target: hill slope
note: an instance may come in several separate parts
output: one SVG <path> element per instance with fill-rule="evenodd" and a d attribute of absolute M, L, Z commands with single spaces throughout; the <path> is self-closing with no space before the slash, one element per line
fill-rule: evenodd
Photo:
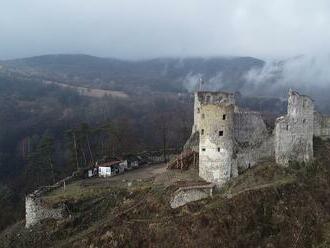
<path fill-rule="evenodd" d="M 223 247 L 329 247 L 330 201 L 330 170 L 326 165 L 330 162 L 330 158 L 325 156 L 330 150 L 330 142 L 315 140 L 316 160 L 313 165 L 303 166 L 294 165 L 289 169 L 277 167 L 270 160 L 247 171 L 231 182 L 220 192 L 216 193 L 212 199 L 202 200 L 174 210 L 169 207 L 168 201 L 173 190 L 184 181 L 195 179 L 196 171 L 192 170 L 187 174 L 180 172 L 160 171 L 151 178 L 131 180 L 132 186 L 128 187 L 123 178 L 113 181 L 83 181 L 72 184 L 65 193 L 57 191 L 47 196 L 48 204 L 55 204 L 64 200 L 71 210 L 71 218 L 61 221 L 46 221 L 28 231 L 23 228 L 23 221 L 2 232 L 0 247 L 122 247 L 126 246 L 137 247 L 145 246 L 152 247 L 208 247 L 212 246 Z"/>
<path fill-rule="evenodd" d="M 116 90 L 133 91 L 139 89 L 141 90 L 146 88 L 153 91 L 184 91 L 191 88 L 190 83 L 194 83 L 198 82 L 198 74 L 207 80 L 212 78 L 216 78 L 226 83 L 228 90 L 237 90 L 244 81 L 243 77 L 251 68 L 259 68 L 265 65 L 263 61 L 255 58 L 245 57 L 183 58 L 163 58 L 147 60 L 133 61 L 129 61 L 107 58 L 102 58 L 85 55 L 47 55 L 36 57 L 1 62 L 11 70 L 17 71 L 31 75 L 81 85 L 99 87 Z M 191 76 L 197 77 L 191 82 Z M 230 82 L 236 83 L 230 86 Z"/>

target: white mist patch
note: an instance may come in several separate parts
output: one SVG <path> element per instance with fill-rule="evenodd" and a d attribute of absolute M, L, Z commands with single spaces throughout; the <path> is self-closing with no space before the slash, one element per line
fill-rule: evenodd
<path fill-rule="evenodd" d="M 198 74 L 193 74 L 193 72 L 191 72 L 187 74 L 183 81 L 183 84 L 184 88 L 188 90 L 188 92 L 193 92 L 199 88 L 200 81 L 203 76 L 203 74 L 197 73 Z"/>
<path fill-rule="evenodd" d="M 308 55 L 296 57 L 285 61 L 267 61 L 264 67 L 257 69 L 252 69 L 245 74 L 246 83 L 241 91 L 247 93 L 256 92 L 260 94 L 277 94 L 281 92 L 287 91 L 287 89 L 292 88 L 317 96 L 322 95 L 325 89 L 330 89 L 330 54 L 326 54 L 322 55 Z"/>
<path fill-rule="evenodd" d="M 200 73 L 194 74 L 192 72 L 188 73 L 184 79 L 183 84 L 184 88 L 188 90 L 189 92 L 193 92 L 197 90 L 210 91 L 219 91 L 225 88 L 225 83 L 223 80 L 223 72 L 219 71 L 215 76 L 210 78 L 211 79 L 206 80 L 205 81 L 203 77 L 204 75 Z M 203 82 L 201 85 L 201 80 L 203 80 Z"/>

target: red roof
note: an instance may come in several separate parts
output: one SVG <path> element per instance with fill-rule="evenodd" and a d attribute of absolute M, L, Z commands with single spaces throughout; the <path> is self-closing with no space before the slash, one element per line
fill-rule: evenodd
<path fill-rule="evenodd" d="M 110 167 L 117 164 L 121 162 L 120 160 L 113 160 L 115 161 L 111 161 L 97 165 L 97 167 Z"/>

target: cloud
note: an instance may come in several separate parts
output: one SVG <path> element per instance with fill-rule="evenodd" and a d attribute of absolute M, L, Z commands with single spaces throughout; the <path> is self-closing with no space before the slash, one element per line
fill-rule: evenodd
<path fill-rule="evenodd" d="M 223 80 L 223 72 L 219 71 L 215 76 L 207 79 L 205 78 L 208 76 L 200 73 L 195 74 L 191 72 L 187 74 L 183 81 L 183 87 L 189 92 L 193 92 L 197 90 L 212 91 L 217 91 L 222 90 L 226 88 L 226 85 Z"/>
<path fill-rule="evenodd" d="M 283 61 L 268 61 L 263 68 L 255 69 L 250 70 L 245 76 L 246 81 L 247 81 L 243 90 L 257 90 L 266 93 L 268 92 L 273 94 L 277 91 L 283 89 L 295 88 L 295 89 L 308 92 L 314 92 L 319 90 L 330 89 L 330 54 L 323 54 L 321 55 L 306 55 L 297 57 Z"/>
<path fill-rule="evenodd" d="M 143 58 L 165 56 L 184 56 L 247 55 L 259 57 L 287 57 L 299 54 L 314 53 L 324 50 L 329 51 L 330 4 L 329 0 L 282 0 L 272 1 L 250 0 L 146 0 L 38 0 L 3 0 L 0 4 L 0 58 L 18 57 L 50 53 L 85 53 L 102 56 L 111 56 L 125 58 Z"/>
<path fill-rule="evenodd" d="M 234 92 L 238 91 L 247 96 L 283 97 L 285 99 L 290 88 L 310 96 L 315 100 L 317 105 L 324 111 L 329 112 L 330 106 L 330 100 L 329 96 L 330 88 L 330 53 L 325 54 L 303 55 L 284 60 L 275 60 L 271 59 L 266 61 L 263 67 L 256 67 L 246 72 L 239 78 L 232 77 L 230 80 L 224 80 L 225 71 L 218 71 L 215 76 L 210 75 L 196 74 L 191 72 L 184 78 L 184 87 L 191 92 L 199 88 L 199 79 L 202 78 L 206 81 L 203 86 L 203 90 L 209 90 L 214 91 L 221 90 Z M 230 72 L 229 76 L 234 76 Z M 234 84 L 231 82 L 241 82 Z"/>
<path fill-rule="evenodd" d="M 183 87 L 189 92 L 193 92 L 200 89 L 201 81 L 203 77 L 203 75 L 199 73 L 198 74 L 194 74 L 191 72 L 186 75 L 186 76 L 183 80 Z"/>
<path fill-rule="evenodd" d="M 319 54 L 317 55 L 310 55 L 298 56 L 294 58 L 283 61 L 268 61 L 263 68 L 253 69 L 246 73 L 244 77 L 246 81 L 241 91 L 242 92 L 249 95 L 255 95 L 274 96 L 285 97 L 289 89 L 291 88 L 312 97 L 316 102 L 317 107 L 329 114 L 330 102 L 329 94 L 330 90 L 330 54 Z"/>

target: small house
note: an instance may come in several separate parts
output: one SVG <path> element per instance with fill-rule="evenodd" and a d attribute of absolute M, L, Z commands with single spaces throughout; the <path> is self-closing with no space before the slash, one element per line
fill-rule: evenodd
<path fill-rule="evenodd" d="M 128 155 L 124 156 L 125 161 L 126 161 L 128 171 L 130 169 L 137 168 L 142 164 L 142 160 L 141 162 L 140 160 L 137 156 L 133 155 Z"/>
<path fill-rule="evenodd" d="M 122 164 L 121 166 L 121 161 L 119 160 L 113 160 L 115 161 L 111 161 L 100 164 L 97 165 L 98 169 L 98 173 L 99 177 L 108 177 L 123 173 L 124 172 L 124 168 Z"/>
<path fill-rule="evenodd" d="M 87 167 L 85 168 L 79 168 L 79 169 L 76 173 L 75 175 L 81 178 L 90 178 L 96 176 L 97 176 L 97 169 L 93 167 Z"/>
<path fill-rule="evenodd" d="M 126 171 L 132 169 L 129 163 L 128 164 L 128 160 L 123 160 L 120 164 L 121 167 Z"/>

